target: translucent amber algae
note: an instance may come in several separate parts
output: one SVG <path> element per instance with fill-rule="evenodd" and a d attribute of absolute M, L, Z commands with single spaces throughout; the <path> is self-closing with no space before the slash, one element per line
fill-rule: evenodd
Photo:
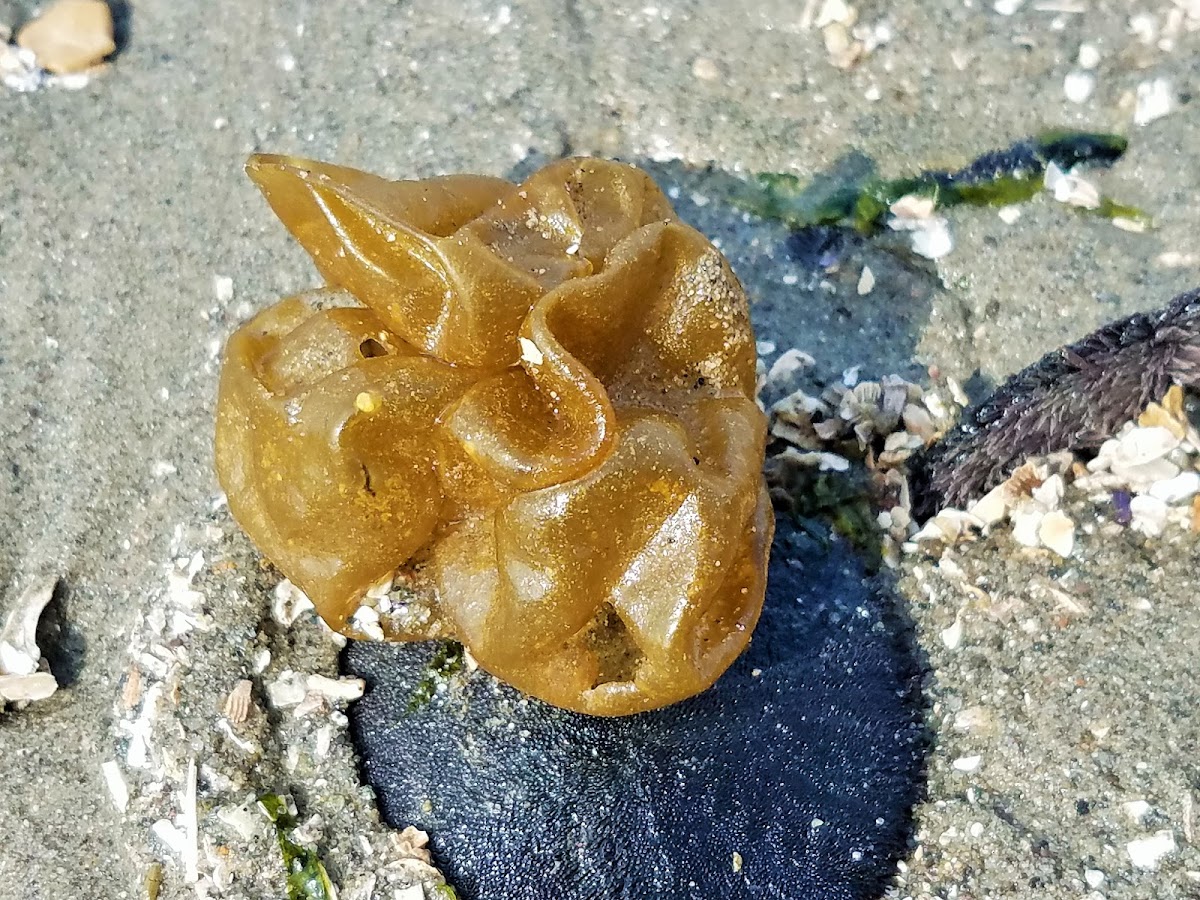
<path fill-rule="evenodd" d="M 218 404 L 216 466 L 234 516 L 266 556 L 310 596 L 331 627 L 358 637 L 354 616 L 368 588 L 398 569 L 424 600 L 426 615 L 381 619 L 388 638 L 457 637 L 494 676 L 555 705 L 598 715 L 619 715 L 665 706 L 709 687 L 746 646 L 761 609 L 774 519 L 761 476 L 766 422 L 755 401 L 755 351 L 745 295 L 724 258 L 701 234 L 680 222 L 648 175 L 629 165 L 590 159 L 556 161 L 519 186 L 489 177 L 457 176 L 398 183 L 347 168 L 280 156 L 255 156 L 247 168 L 277 214 L 312 257 L 328 288 L 283 300 L 235 332 L 226 347 Z"/>

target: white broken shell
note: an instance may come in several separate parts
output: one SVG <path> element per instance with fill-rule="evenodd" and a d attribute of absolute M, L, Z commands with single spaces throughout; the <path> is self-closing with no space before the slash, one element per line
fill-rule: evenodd
<path fill-rule="evenodd" d="M 16 703 L 32 702 L 46 699 L 55 693 L 58 686 L 54 676 L 47 672 L 39 672 L 26 675 L 0 675 L 0 700 Z"/>
<path fill-rule="evenodd" d="M 41 654 L 36 642 L 36 629 L 43 611 L 52 598 L 58 579 L 48 579 L 26 590 L 18 599 L 6 620 L 4 628 L 0 633 L 0 675 L 29 675 L 37 671 Z"/>
<path fill-rule="evenodd" d="M 46 699 L 56 692 L 58 685 L 53 675 L 45 671 L 38 671 L 42 655 L 36 641 L 37 625 L 45 608 L 52 598 L 58 579 L 45 580 L 32 586 L 21 595 L 10 612 L 0 633 L 0 702 L 9 702 L 22 704 Z"/>

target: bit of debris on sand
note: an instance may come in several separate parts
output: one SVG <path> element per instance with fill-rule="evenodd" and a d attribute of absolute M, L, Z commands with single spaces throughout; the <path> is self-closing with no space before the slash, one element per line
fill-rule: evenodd
<path fill-rule="evenodd" d="M 115 51 L 113 18 L 109 7 L 103 0 L 57 0 L 38 17 L 24 26 L 17 34 L 17 45 L 33 53 L 39 66 L 54 74 L 63 75 L 85 71 L 100 62 Z"/>
<path fill-rule="evenodd" d="M 103 781 L 115 807 L 131 823 L 147 823 L 144 846 L 134 849 L 148 867 L 159 864 L 163 889 L 184 885 L 198 897 L 260 897 L 281 895 L 286 875 L 278 844 L 307 854 L 317 868 L 352 874 L 340 888 L 343 899 L 366 900 L 445 883 L 425 848 L 426 835 L 410 830 L 396 835 L 380 823 L 370 793 L 360 785 L 344 706 L 363 695 L 364 682 L 337 674 L 337 652 L 344 641 L 318 625 L 310 600 L 286 580 L 270 588 L 269 575 L 253 564 L 245 571 L 239 557 L 246 552 L 221 503 L 214 503 L 213 520 L 196 527 L 177 527 L 162 586 L 151 594 L 129 642 L 127 674 L 115 697 L 116 724 L 112 757 L 99 764 Z M 288 830 L 277 837 L 258 803 L 262 797 L 281 797 L 290 810 Z M 307 798 L 298 811 L 292 795 Z"/>
<path fill-rule="evenodd" d="M 57 577 L 36 583 L 20 595 L 10 612 L 0 633 L 0 711 L 6 702 L 22 707 L 34 702 L 47 699 L 57 691 L 58 684 L 43 658 L 36 639 L 37 626 L 45 608 L 51 601 L 58 583 Z"/>
<path fill-rule="evenodd" d="M 113 17 L 109 5 L 101 0 L 58 0 L 39 16 L 24 25 L 17 33 L 15 43 L 9 43 L 11 32 L 7 27 L 0 28 L 0 83 L 11 90 L 24 93 L 51 86 L 75 90 L 86 87 L 93 73 L 101 70 L 105 59 L 116 51 Z"/>

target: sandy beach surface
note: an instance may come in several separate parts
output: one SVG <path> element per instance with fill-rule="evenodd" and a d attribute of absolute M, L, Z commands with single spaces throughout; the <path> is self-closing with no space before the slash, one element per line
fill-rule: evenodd
<path fill-rule="evenodd" d="M 272 784 L 303 791 L 343 897 L 388 897 L 429 875 L 381 824 L 359 778 L 343 712 L 355 683 L 337 679 L 337 648 L 305 614 L 299 623 L 224 508 L 212 469 L 213 413 L 221 345 L 235 327 L 282 295 L 314 285 L 318 276 L 241 171 L 248 153 L 262 150 L 331 160 L 401 179 L 464 171 L 504 176 L 528 170 L 529 161 L 579 153 L 612 156 L 647 166 L 689 221 L 717 240 L 746 286 L 767 365 L 792 346 L 812 355 L 817 377 L 904 375 L 920 383 L 932 365 L 975 396 L 1056 346 L 1116 317 L 1159 306 L 1200 281 L 1196 202 L 1200 149 L 1196 103 L 1200 5 L 1190 0 L 931 0 L 927 2 L 521 2 L 192 3 L 138 0 L 118 5 L 118 53 L 81 85 L 49 84 L 27 93 L 0 85 L 0 619 L 25 591 L 59 579 L 38 638 L 61 688 L 48 700 L 0 713 L 0 898 L 111 898 L 218 896 L 257 899 L 284 895 L 272 834 L 251 800 Z M 928 799 L 916 809 L 913 844 L 889 898 L 1200 898 L 1200 719 L 1197 536 L 1179 528 L 1151 538 L 1113 526 L 1110 510 L 1077 496 L 1067 506 L 1080 534 L 1069 559 L 1018 546 L 1004 530 L 940 556 L 906 555 L 897 577 L 929 668 Z M 1124 160 L 1086 176 L 1105 193 L 1149 212 L 1156 227 L 1136 234 L 1041 195 L 1003 218 L 995 209 L 957 209 L 948 214 L 954 249 L 936 262 L 915 256 L 897 238 L 855 239 L 821 275 L 790 251 L 784 227 L 745 218 L 727 202 L 719 176 L 764 171 L 813 176 L 853 149 L 874 157 L 885 176 L 959 164 L 1049 126 L 1119 131 L 1131 140 Z M 37 4 L 0 0 L 0 26 L 19 27 Z M 225 704 L 241 679 L 253 683 L 250 711 Z M 863 267 L 872 269 L 873 289 L 860 294 Z"/>

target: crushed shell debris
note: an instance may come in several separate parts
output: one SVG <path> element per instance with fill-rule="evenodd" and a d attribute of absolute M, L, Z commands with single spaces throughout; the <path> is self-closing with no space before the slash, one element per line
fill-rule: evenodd
<path fill-rule="evenodd" d="M 1011 525 L 1014 540 L 1025 547 L 1045 549 L 1065 559 L 1074 553 L 1078 527 L 1062 506 L 1071 497 L 1085 496 L 1096 504 L 1114 507 L 1128 494 L 1129 528 L 1152 538 L 1171 526 L 1200 531 L 1200 436 L 1185 414 L 1182 388 L 1174 385 L 1159 402 L 1151 403 L 1135 422 L 1127 423 L 1086 463 L 1067 452 L 1027 461 L 1007 480 L 965 509 L 944 509 L 920 526 L 913 521 L 905 465 L 911 455 L 936 440 L 950 427 L 967 400 L 957 383 L 929 391 L 893 375 L 879 380 L 836 384 L 817 395 L 793 389 L 767 407 L 772 445 L 766 469 L 774 490 L 783 490 L 796 467 L 827 471 L 848 471 L 852 457 L 862 461 L 875 479 L 877 499 L 883 509 L 877 520 L 885 532 L 883 559 L 893 566 L 898 562 L 897 548 L 912 554 L 976 538 L 981 533 L 1004 523 Z M 768 370 L 759 392 L 773 397 L 788 389 L 811 357 L 799 350 L 789 350 Z"/>
<path fill-rule="evenodd" d="M 412 828 L 398 834 L 382 826 L 372 801 L 359 785 L 343 707 L 364 694 L 364 681 L 337 675 L 337 644 L 327 629 L 290 627 L 313 618 L 309 599 L 287 581 L 278 583 L 260 612 L 261 627 L 221 632 L 242 637 L 239 641 L 219 637 L 211 612 L 221 591 L 223 607 L 251 604 L 244 584 L 263 573 L 240 574 L 230 561 L 227 531 L 209 524 L 176 527 L 162 585 L 150 597 L 132 629 L 128 648 L 129 666 L 113 705 L 116 716 L 113 756 L 100 763 L 99 773 L 114 807 L 131 822 L 146 823 L 146 844 L 140 851 L 144 867 L 161 866 L 157 889 L 172 896 L 275 896 L 286 876 L 268 823 L 255 798 L 291 785 L 302 787 L 314 811 L 331 812 L 329 820 L 310 814 L 291 835 L 300 845 L 331 853 L 348 874 L 340 896 L 362 900 L 390 899 L 400 891 L 434 889 L 445 883 L 426 850 L 427 835 Z M 192 700 L 210 690 L 221 697 L 206 715 Z M 291 711 L 284 717 L 262 715 L 256 697 L 273 709 Z"/>

